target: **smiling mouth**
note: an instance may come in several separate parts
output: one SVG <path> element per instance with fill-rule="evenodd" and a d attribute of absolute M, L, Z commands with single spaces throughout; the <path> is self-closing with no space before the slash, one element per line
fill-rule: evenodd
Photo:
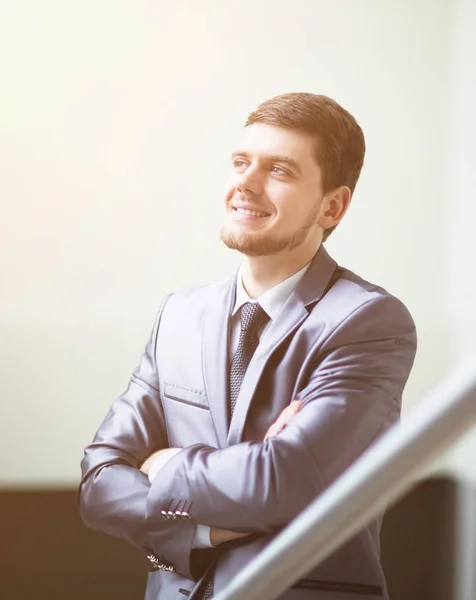
<path fill-rule="evenodd" d="M 261 218 L 271 216 L 267 213 L 261 212 L 253 210 L 246 209 L 233 207 L 233 211 L 238 212 L 236 213 L 242 214 L 247 216 L 251 216 Z"/>

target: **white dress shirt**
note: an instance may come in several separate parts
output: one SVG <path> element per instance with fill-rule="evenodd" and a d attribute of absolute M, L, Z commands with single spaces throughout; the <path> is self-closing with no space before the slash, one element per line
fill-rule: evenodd
<path fill-rule="evenodd" d="M 309 264 L 302 269 L 284 281 L 270 289 L 255 300 L 251 299 L 247 293 L 243 285 L 241 267 L 237 276 L 237 286 L 235 303 L 231 317 L 231 335 L 229 353 L 229 359 L 230 361 L 238 346 L 241 328 L 241 308 L 244 304 L 258 302 L 270 318 L 270 320 L 263 329 L 260 335 L 260 341 L 265 334 L 271 323 L 277 316 L 288 298 L 308 268 Z M 198 524 L 192 544 L 192 548 L 204 548 L 212 546 L 210 539 L 210 527 Z M 152 483 L 162 467 L 182 449 L 172 449 L 168 452 L 163 454 L 155 460 L 149 472 L 148 476 L 151 483 Z"/>

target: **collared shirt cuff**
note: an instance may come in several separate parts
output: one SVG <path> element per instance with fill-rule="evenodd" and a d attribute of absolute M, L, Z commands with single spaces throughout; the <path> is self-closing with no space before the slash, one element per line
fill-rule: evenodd
<path fill-rule="evenodd" d="M 159 472 L 171 458 L 173 458 L 177 453 L 181 451 L 181 449 L 171 449 L 167 452 L 162 454 L 156 458 L 149 471 L 148 476 L 150 483 L 152 483 Z"/>
<path fill-rule="evenodd" d="M 195 549 L 202 548 L 208 548 L 213 547 L 210 537 L 211 528 L 207 526 L 198 524 L 195 533 L 192 543 L 192 547 Z"/>

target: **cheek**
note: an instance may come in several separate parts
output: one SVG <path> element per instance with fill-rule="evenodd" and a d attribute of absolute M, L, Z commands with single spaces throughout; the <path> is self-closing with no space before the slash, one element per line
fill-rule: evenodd
<path fill-rule="evenodd" d="M 232 188 L 226 187 L 224 197 L 225 195 L 225 203 L 228 205 L 230 203 L 234 196 L 235 192 L 234 188 Z"/>
<path fill-rule="evenodd" d="M 298 195 L 292 193 L 288 190 L 280 188 L 271 192 L 269 197 L 276 210 L 278 218 L 284 225 L 289 222 L 291 223 L 295 221 L 299 218 L 300 206 L 300 200 Z"/>
<path fill-rule="evenodd" d="M 276 225 L 285 230 L 295 230 L 305 225 L 309 220 L 311 212 L 310 204 L 299 194 L 293 194 L 282 194 L 278 197 L 275 198 L 274 205 L 277 212 L 277 218 Z"/>
<path fill-rule="evenodd" d="M 230 178 L 226 183 L 224 189 L 225 200 L 228 204 L 236 194 L 236 190 L 237 190 L 236 184 L 233 178 Z"/>

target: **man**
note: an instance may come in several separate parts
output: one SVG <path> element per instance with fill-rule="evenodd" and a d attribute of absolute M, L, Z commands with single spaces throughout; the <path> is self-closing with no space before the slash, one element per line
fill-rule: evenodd
<path fill-rule="evenodd" d="M 248 117 L 241 144 L 234 153 L 225 199 L 226 217 L 221 234 L 224 243 L 244 256 L 239 272 L 230 280 L 170 295 L 162 302 L 146 349 L 126 391 L 116 401 L 83 457 L 80 509 L 84 522 L 94 529 L 127 540 L 146 553 L 154 568 L 149 572 L 146 599 L 212 598 L 284 527 L 337 478 L 381 435 L 399 420 L 402 393 L 416 354 L 416 338 L 413 320 L 401 301 L 336 264 L 321 245 L 347 212 L 363 163 L 365 148 L 364 136 L 355 119 L 332 99 L 310 94 L 286 94 L 266 101 Z M 379 521 L 373 523 L 281 596 L 283 600 L 350 600 L 388 597 L 379 557 Z"/>

